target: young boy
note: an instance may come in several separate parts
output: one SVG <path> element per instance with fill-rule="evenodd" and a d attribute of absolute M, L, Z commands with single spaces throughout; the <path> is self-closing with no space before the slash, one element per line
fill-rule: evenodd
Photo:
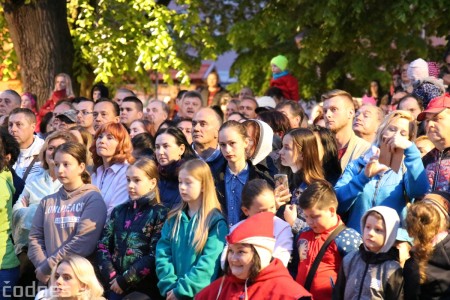
<path fill-rule="evenodd" d="M 320 250 L 329 237 L 338 227 L 342 228 L 343 223 L 337 213 L 336 214 L 338 203 L 333 187 L 327 181 L 318 181 L 311 184 L 301 195 L 299 201 L 299 205 L 302 210 L 308 226 L 307 228 L 300 232 L 297 242 L 297 246 L 300 260 L 296 280 L 299 283 L 304 286 L 309 273 L 314 262 Z M 320 300 L 331 299 L 333 289 L 341 263 L 343 257 L 348 253 L 358 249 L 361 242 L 360 234 L 351 228 L 346 228 L 336 235 L 328 246 L 314 274 L 309 290 L 315 300 Z"/>
<path fill-rule="evenodd" d="M 367 211 L 363 216 L 361 220 L 361 226 L 363 233 L 363 244 L 358 251 L 352 253 L 344 258 L 335 288 L 333 292 L 333 299 L 403 299 L 403 280 L 402 269 L 399 262 L 399 252 L 395 245 L 396 238 L 399 225 L 399 217 L 397 213 L 394 209 L 384 206 L 377 206 Z"/>
<path fill-rule="evenodd" d="M 297 101 L 299 100 L 298 83 L 297 79 L 287 71 L 288 60 L 284 55 L 279 55 L 271 59 L 271 66 L 273 77 L 270 82 L 270 87 L 276 87 L 282 90 L 284 99 L 291 100 Z"/>

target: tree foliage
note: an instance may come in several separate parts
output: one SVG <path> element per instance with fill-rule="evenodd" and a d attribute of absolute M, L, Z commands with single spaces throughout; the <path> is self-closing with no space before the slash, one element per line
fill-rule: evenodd
<path fill-rule="evenodd" d="M 116 86 L 130 80 L 143 86 L 150 86 L 149 72 L 157 72 L 163 75 L 164 80 L 170 82 L 170 70 L 178 71 L 177 76 L 182 83 L 187 83 L 189 79 L 187 74 L 200 66 L 201 58 L 215 58 L 215 43 L 207 26 L 201 23 L 198 7 L 198 1 L 192 0 L 179 0 L 170 9 L 167 5 L 169 1 L 163 0 L 158 1 L 146 0 L 67 0 L 68 19 L 72 40 L 66 43 L 73 43 L 75 48 L 74 73 L 79 82 L 86 78 L 92 71 L 95 75 L 95 81 L 101 80 L 111 86 Z M 11 49 L 0 49 L 0 54 L 6 67 L 2 70 L 5 80 L 11 73 L 18 65 L 17 59 Z M 9 39 L 7 27 L 3 25 L 0 36 L 4 42 Z M 5 24 L 2 11 L 0 11 L 0 26 Z"/>
<path fill-rule="evenodd" d="M 213 6 L 213 1 L 205 1 L 203 8 L 207 13 L 216 14 L 209 19 L 217 29 L 219 39 L 226 38 L 230 47 L 237 51 L 238 58 L 233 66 L 233 71 L 238 78 L 239 86 L 235 85 L 235 90 L 246 84 L 261 93 L 267 88 L 270 77 L 269 63 L 271 58 L 279 54 L 285 54 L 290 62 L 288 67 L 299 80 L 302 95 L 308 98 L 319 94 L 325 90 L 338 87 L 347 89 L 360 96 L 363 88 L 368 86 L 370 80 L 379 79 L 386 84 L 389 82 L 388 73 L 383 70 L 391 71 L 404 61 L 422 57 L 428 60 L 440 60 L 443 49 L 432 47 L 429 39 L 423 36 L 448 36 L 450 25 L 449 13 L 450 1 L 391 0 L 352 0 L 348 1 L 332 0 L 229 0 L 223 2 L 221 7 Z M 295 41 L 301 39 L 300 49 Z"/>

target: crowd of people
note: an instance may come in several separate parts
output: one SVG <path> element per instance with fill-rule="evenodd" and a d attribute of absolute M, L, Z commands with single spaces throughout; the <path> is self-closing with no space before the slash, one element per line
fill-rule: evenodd
<path fill-rule="evenodd" d="M 450 299 L 450 94 L 446 91 L 450 72 L 439 72 L 435 64 L 419 59 L 402 65 L 402 73 L 394 73 L 391 90 L 384 95 L 378 81 L 373 81 L 367 93 L 359 101 L 344 90 L 325 91 L 315 108 L 306 114 L 299 92 L 298 82 L 289 71 L 287 58 L 279 54 L 270 61 L 273 77 L 265 96 L 256 97 L 250 88 L 244 87 L 236 97 L 219 85 L 218 75 L 213 72 L 207 77 L 207 86 L 196 90 L 180 91 L 173 107 L 161 100 L 142 101 L 130 89 L 118 88 L 112 98 L 105 84 L 95 84 L 89 98 L 74 95 L 70 77 L 64 73 L 55 76 L 55 87 L 46 103 L 38 109 L 36 97 L 28 91 L 20 95 L 14 90 L 0 91 L 0 186 L 1 190 L 0 217 L 4 220 L 0 228 L 0 299 L 19 298 L 17 291 L 33 285 L 43 288 L 37 295 L 22 295 L 25 299 L 168 299 Z"/>

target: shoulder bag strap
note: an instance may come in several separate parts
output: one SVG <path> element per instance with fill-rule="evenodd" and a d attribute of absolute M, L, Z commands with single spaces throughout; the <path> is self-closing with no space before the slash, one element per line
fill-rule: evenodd
<path fill-rule="evenodd" d="M 33 166 L 38 159 L 38 155 L 34 155 L 33 158 L 33 159 L 29 165 L 28 166 L 23 175 L 22 180 L 25 182 Z"/>
<path fill-rule="evenodd" d="M 313 278 L 324 255 L 327 249 L 330 244 L 340 232 L 341 232 L 347 227 L 343 224 L 341 224 L 329 235 L 327 239 L 322 246 L 311 267 L 308 273 L 305 281 L 304 288 L 309 291 L 312 283 Z"/>

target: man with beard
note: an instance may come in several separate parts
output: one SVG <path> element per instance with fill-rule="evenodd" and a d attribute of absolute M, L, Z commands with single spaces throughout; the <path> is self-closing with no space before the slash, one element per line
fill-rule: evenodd
<path fill-rule="evenodd" d="M 151 123 L 153 127 L 155 132 L 156 132 L 161 124 L 168 118 L 169 114 L 169 109 L 168 105 L 164 102 L 159 100 L 153 100 L 148 103 L 148 104 L 146 108 L 146 113 L 145 118 Z"/>
<path fill-rule="evenodd" d="M 342 171 L 344 171 L 348 163 L 362 155 L 370 148 L 371 144 L 357 136 L 356 135 L 352 128 L 353 121 L 355 114 L 355 110 L 352 97 L 348 92 L 341 90 L 332 90 L 322 95 L 324 116 L 326 127 L 334 133 L 336 138 L 338 149 L 338 157 L 341 165 Z"/>
<path fill-rule="evenodd" d="M 449 192 L 450 170 L 450 132 L 449 128 L 450 120 L 450 97 L 447 93 L 446 95 L 440 96 L 431 100 L 427 107 L 428 108 L 418 115 L 417 120 L 426 122 L 426 133 L 429 139 L 434 144 L 435 148 L 426 154 L 423 158 L 424 165 L 431 188 L 430 192 L 437 191 L 445 191 Z"/>

